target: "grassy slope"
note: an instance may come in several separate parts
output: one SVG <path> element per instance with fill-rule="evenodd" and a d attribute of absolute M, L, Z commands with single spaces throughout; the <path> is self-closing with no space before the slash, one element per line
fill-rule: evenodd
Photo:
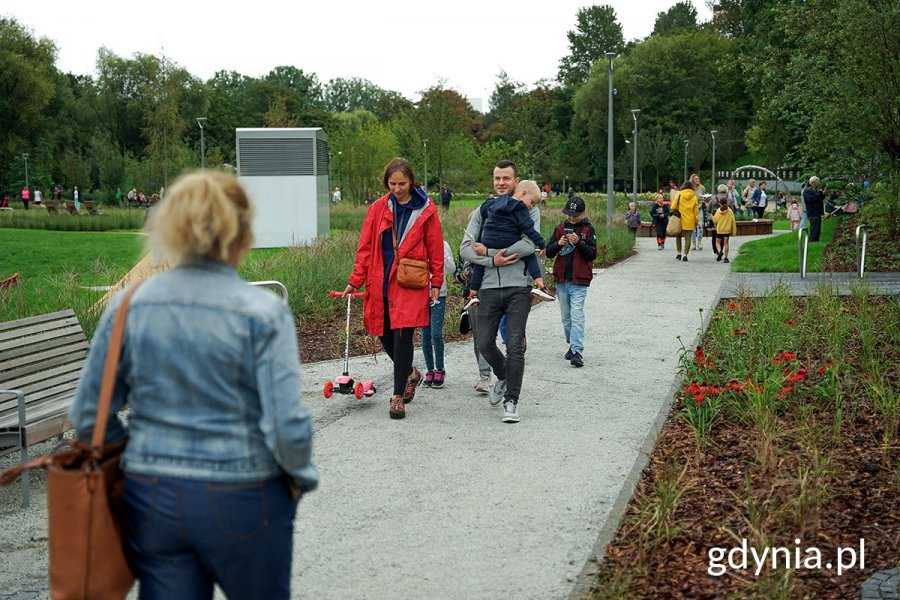
<path fill-rule="evenodd" d="M 739 255 L 733 262 L 732 271 L 737 272 L 799 272 L 798 246 L 797 237 L 789 232 L 768 238 L 747 243 L 741 247 Z M 825 246 L 833 239 L 836 222 L 832 220 L 823 221 L 820 242 L 809 244 L 807 272 L 816 272 L 820 270 Z"/>
<path fill-rule="evenodd" d="M 89 336 L 96 320 L 96 314 L 90 308 L 101 297 L 101 292 L 87 290 L 82 287 L 109 285 L 120 279 L 139 259 L 143 252 L 143 236 L 133 233 L 67 232 L 20 229 L 4 229 L 0 235 L 0 278 L 19 272 L 20 284 L 11 289 L 0 291 L 0 321 L 12 320 L 38 314 L 60 310 L 67 307 L 75 309 Z"/>

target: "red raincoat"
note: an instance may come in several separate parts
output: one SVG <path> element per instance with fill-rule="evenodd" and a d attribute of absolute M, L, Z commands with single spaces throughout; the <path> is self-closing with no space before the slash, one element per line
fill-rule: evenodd
<path fill-rule="evenodd" d="M 409 258 L 428 262 L 431 275 L 431 287 L 441 288 L 444 276 L 443 239 L 441 224 L 433 201 L 429 198 L 422 212 L 411 224 L 399 245 L 399 255 L 394 257 L 388 285 L 388 303 L 391 325 L 395 329 L 410 327 L 423 327 L 429 325 L 430 288 L 412 289 L 399 286 L 396 280 L 396 266 L 400 258 Z M 384 277 L 384 268 L 381 235 L 393 226 L 394 216 L 388 204 L 388 194 L 371 204 L 363 224 L 354 267 L 349 279 L 349 284 L 359 289 L 365 286 L 364 325 L 369 333 L 376 336 L 384 336 L 384 299 L 382 293 Z"/>

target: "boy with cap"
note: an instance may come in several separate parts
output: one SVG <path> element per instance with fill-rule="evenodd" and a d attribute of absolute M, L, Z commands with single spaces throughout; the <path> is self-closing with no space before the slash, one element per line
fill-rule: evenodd
<path fill-rule="evenodd" d="M 583 367 L 584 333 L 584 305 L 588 288 L 592 279 L 592 264 L 597 255 L 595 230 L 587 218 L 583 217 L 585 206 L 584 200 L 576 196 L 568 201 L 563 209 L 566 219 L 557 226 L 546 249 L 546 257 L 556 258 L 553 268 L 553 275 L 556 282 L 557 298 L 560 303 L 562 323 L 566 340 L 570 347 L 564 357 L 575 367 Z"/>

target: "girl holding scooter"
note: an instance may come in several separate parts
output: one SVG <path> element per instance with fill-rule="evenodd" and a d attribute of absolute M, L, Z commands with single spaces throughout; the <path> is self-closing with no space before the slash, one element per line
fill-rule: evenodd
<path fill-rule="evenodd" d="M 354 267 L 344 294 L 355 293 L 365 285 L 364 324 L 370 334 L 378 336 L 386 352 L 394 363 L 393 391 L 388 414 L 393 419 L 405 418 L 405 405 L 413 400 L 416 388 L 422 381 L 422 374 L 413 365 L 413 335 L 416 328 L 429 326 L 429 304 L 437 302 L 444 277 L 444 263 L 442 230 L 435 204 L 421 188 L 415 186 L 415 177 L 410 163 L 404 158 L 395 158 L 386 165 L 382 181 L 388 193 L 371 204 L 363 224 Z"/>

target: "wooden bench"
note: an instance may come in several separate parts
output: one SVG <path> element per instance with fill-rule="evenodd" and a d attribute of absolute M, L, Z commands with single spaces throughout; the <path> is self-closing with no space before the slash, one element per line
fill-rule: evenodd
<path fill-rule="evenodd" d="M 89 343 L 73 309 L 0 323 L 0 455 L 19 451 L 23 463 L 27 458 L 27 447 L 63 434 L 72 428 L 67 412 L 74 399 L 79 377 L 87 355 Z M 28 476 L 27 471 L 22 474 L 22 505 L 27 508 L 29 504 Z"/>
<path fill-rule="evenodd" d="M 57 203 L 53 201 L 49 201 L 44 203 L 46 211 L 47 211 L 48 215 L 55 215 L 59 214 L 58 209 Z"/>
<path fill-rule="evenodd" d="M 74 202 L 68 201 L 65 202 L 65 207 L 69 214 L 72 215 L 77 215 L 80 213 L 76 210 Z"/>
<path fill-rule="evenodd" d="M 95 201 L 84 201 L 84 205 L 90 216 L 99 216 L 104 213 L 98 211 L 95 206 Z"/>

